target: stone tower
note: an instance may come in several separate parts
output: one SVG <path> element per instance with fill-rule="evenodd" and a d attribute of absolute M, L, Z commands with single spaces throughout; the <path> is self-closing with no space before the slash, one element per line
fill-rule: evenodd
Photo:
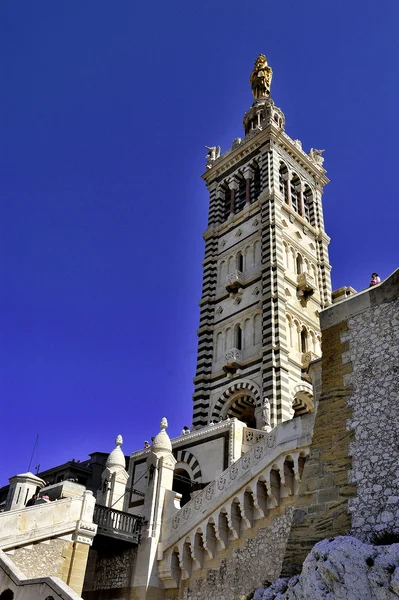
<path fill-rule="evenodd" d="M 322 151 L 312 149 L 306 155 L 300 141 L 291 139 L 285 132 L 285 116 L 270 97 L 271 70 L 264 55 L 259 55 L 250 80 L 255 101 L 244 116 L 244 139 L 236 138 L 231 148 L 221 155 L 219 147 L 208 147 L 207 169 L 203 176 L 210 194 L 208 226 L 204 234 L 205 246 L 204 274 L 201 300 L 198 354 L 194 396 L 193 423 L 195 429 L 226 416 L 238 417 L 252 427 L 273 426 L 296 415 L 313 410 L 312 388 L 307 371 L 308 363 L 321 355 L 319 311 L 331 303 L 330 265 L 328 258 L 329 239 L 324 230 L 322 203 L 323 188 L 328 181 L 323 166 Z"/>

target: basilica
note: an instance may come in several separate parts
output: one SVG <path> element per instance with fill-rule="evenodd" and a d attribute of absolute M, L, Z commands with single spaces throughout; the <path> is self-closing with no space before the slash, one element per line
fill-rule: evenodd
<path fill-rule="evenodd" d="M 328 252 L 329 238 L 323 226 L 323 189 L 328 182 L 322 149 L 303 149 L 301 140 L 291 139 L 285 130 L 285 115 L 271 97 L 273 70 L 262 53 L 256 60 L 249 81 L 254 101 L 243 117 L 243 137 L 234 139 L 230 148 L 222 152 L 218 145 L 208 146 L 203 179 L 209 193 L 208 225 L 204 233 L 205 251 L 191 429 L 171 441 L 167 433 L 168 415 L 160 415 L 160 427 L 148 448 L 140 449 L 125 460 L 122 436 L 117 437 L 114 449 L 97 470 L 97 480 L 87 464 L 91 485 L 61 479 L 48 484 L 30 472 L 10 478 L 4 512 L 0 513 L 0 593 L 7 588 L 13 594 L 35 585 L 47 586 L 43 597 L 96 600 L 238 599 L 249 598 L 255 589 L 284 575 L 298 574 L 309 550 L 324 537 L 351 534 L 363 540 L 396 524 L 399 514 L 399 482 L 395 474 L 398 455 L 395 434 L 397 387 L 399 272 L 359 295 L 349 286 L 332 292 Z M 25 508 L 26 499 L 37 491 L 40 503 Z M 371 417 L 365 397 L 381 403 Z M 378 334 L 372 342 L 367 325 L 371 318 Z M 373 380 L 368 379 L 364 364 L 373 365 Z M 385 465 L 382 469 L 368 469 L 371 460 Z M 375 486 L 377 491 L 372 500 L 367 492 Z M 384 439 L 377 431 L 384 426 Z"/>

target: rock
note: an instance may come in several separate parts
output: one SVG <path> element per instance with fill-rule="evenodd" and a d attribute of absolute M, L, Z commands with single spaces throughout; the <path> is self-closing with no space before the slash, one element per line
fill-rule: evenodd
<path fill-rule="evenodd" d="M 399 544 L 393 544 L 389 546 L 375 546 L 363 543 L 359 540 L 352 537 L 341 536 L 330 540 L 324 540 L 316 544 L 304 562 L 301 575 L 290 578 L 278 579 L 270 587 L 257 590 L 254 595 L 254 600 L 393 600 L 399 597 Z"/>

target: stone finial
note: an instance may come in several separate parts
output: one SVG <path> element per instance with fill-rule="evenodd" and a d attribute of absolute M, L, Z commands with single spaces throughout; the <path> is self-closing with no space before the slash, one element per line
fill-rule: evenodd
<path fill-rule="evenodd" d="M 163 417 L 160 424 L 160 431 L 153 441 L 152 448 L 152 452 L 156 454 L 168 454 L 172 452 L 172 447 L 170 439 L 166 431 L 168 424 L 166 417 Z"/>
<path fill-rule="evenodd" d="M 120 434 L 115 438 L 115 443 L 116 447 L 114 449 L 110 454 L 106 462 L 106 467 L 110 468 L 115 467 L 121 467 L 125 468 L 126 464 L 125 458 L 120 446 L 122 445 L 123 439 Z"/>

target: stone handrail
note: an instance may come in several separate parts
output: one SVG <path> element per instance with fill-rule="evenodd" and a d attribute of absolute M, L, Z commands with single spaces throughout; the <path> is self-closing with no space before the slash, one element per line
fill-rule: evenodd
<path fill-rule="evenodd" d="M 97 530 L 97 526 L 93 522 L 93 516 L 95 501 L 92 491 L 86 491 L 83 496 L 75 497 L 66 499 L 0 513 L 0 550 L 6 550 L 11 549 L 43 540 L 73 533 L 77 541 L 85 543 L 90 543 Z"/>
<path fill-rule="evenodd" d="M 175 513 L 163 526 L 162 545 L 164 551 L 174 544 L 208 515 L 210 515 L 248 481 L 255 477 L 268 464 L 273 465 L 281 454 L 301 448 L 307 448 L 311 441 L 312 419 L 310 415 L 282 423 L 264 437 L 264 438 L 208 485 L 182 508 Z"/>

